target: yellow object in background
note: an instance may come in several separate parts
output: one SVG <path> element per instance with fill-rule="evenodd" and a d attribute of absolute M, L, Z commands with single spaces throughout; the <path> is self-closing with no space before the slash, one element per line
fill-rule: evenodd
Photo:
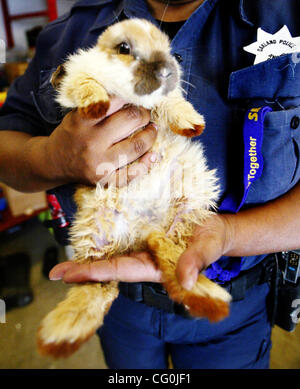
<path fill-rule="evenodd" d="M 7 94 L 7 92 L 0 92 L 0 108 L 1 106 L 4 102 L 6 98 Z"/>
<path fill-rule="evenodd" d="M 18 77 L 24 74 L 27 68 L 29 63 L 27 62 L 14 62 L 10 63 L 6 63 L 4 66 L 4 71 L 8 80 L 8 81 L 10 84 Z"/>

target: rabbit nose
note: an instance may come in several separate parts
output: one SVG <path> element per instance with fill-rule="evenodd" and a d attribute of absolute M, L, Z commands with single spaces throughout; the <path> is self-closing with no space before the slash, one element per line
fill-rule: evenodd
<path fill-rule="evenodd" d="M 158 77 L 165 79 L 169 78 L 172 74 L 172 72 L 169 68 L 165 67 L 163 67 L 163 68 L 159 70 L 157 76 L 158 74 Z"/>

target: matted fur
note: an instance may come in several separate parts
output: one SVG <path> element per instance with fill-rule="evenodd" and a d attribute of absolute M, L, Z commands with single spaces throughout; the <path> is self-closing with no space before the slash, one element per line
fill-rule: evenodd
<path fill-rule="evenodd" d="M 75 196 L 78 210 L 71 231 L 71 239 L 75 254 L 74 260 L 80 263 L 92 262 L 115 255 L 137 250 L 150 250 L 162 272 L 163 284 L 172 299 L 185 305 L 192 315 L 209 318 L 213 322 L 228 316 L 230 296 L 225 290 L 201 274 L 192 290 L 187 291 L 178 283 L 175 273 L 177 261 L 186 248 L 196 224 L 201 224 L 215 209 L 219 189 L 215 171 L 208 169 L 202 146 L 199 142 L 191 142 L 188 137 L 199 135 L 204 128 L 204 119 L 182 95 L 179 81 L 181 74 L 179 66 L 170 53 L 169 38 L 146 20 L 131 19 L 111 26 L 100 36 L 96 45 L 88 50 L 80 50 L 69 58 L 63 65 L 63 73 L 58 70 L 59 80 L 53 78 L 53 84 L 58 88 L 57 101 L 65 108 L 78 108 L 81 115 L 87 117 L 99 117 L 109 108 L 109 95 L 117 95 L 129 103 L 151 109 L 152 120 L 158 125 L 158 135 L 152 149 L 160 156 L 160 161 L 153 166 L 148 174 L 130 182 L 128 186 L 120 188 L 111 185 L 106 189 L 99 183 L 95 188 L 82 186 L 77 189 Z M 66 299 L 47 315 L 41 324 L 38 334 L 38 346 L 41 353 L 57 357 L 70 355 L 83 342 L 88 339 L 103 322 L 104 315 L 118 294 L 118 283 L 113 281 L 104 283 L 88 283 L 71 288 Z M 118 46 L 124 41 L 132 48 L 130 53 L 118 53 Z M 143 82 L 145 69 L 155 69 L 143 85 L 137 84 Z M 143 95 L 144 90 L 152 91 Z M 135 70 L 143 65 L 142 70 Z"/>

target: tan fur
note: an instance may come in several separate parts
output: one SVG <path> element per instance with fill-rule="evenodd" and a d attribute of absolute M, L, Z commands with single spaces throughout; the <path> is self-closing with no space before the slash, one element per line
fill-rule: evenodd
<path fill-rule="evenodd" d="M 219 189 L 215 171 L 208 170 L 202 146 L 199 142 L 191 142 L 187 137 L 200 134 L 204 127 L 204 119 L 182 95 L 179 82 L 170 83 L 170 78 L 159 78 L 160 87 L 148 94 L 138 96 L 135 92 L 135 72 L 141 61 L 151 63 L 166 57 L 166 63 L 170 62 L 173 80 L 177 80 L 182 72 L 171 54 L 168 38 L 149 22 L 132 19 L 111 26 L 101 35 L 95 47 L 72 55 L 64 65 L 66 73 L 59 83 L 57 101 L 66 108 L 77 107 L 84 116 L 101 116 L 103 106 L 109 103 L 108 95 L 118 95 L 130 104 L 141 105 L 151 110 L 151 118 L 158 126 L 158 134 L 152 150 L 161 156 L 161 160 L 153 166 L 148 174 L 130 182 L 127 187 L 117 188 L 111 184 L 105 189 L 99 182 L 95 188 L 82 186 L 77 189 L 75 196 L 77 212 L 71 231 L 71 239 L 75 254 L 75 262 L 88 263 L 131 251 L 150 250 L 163 274 L 163 283 L 170 297 L 176 301 L 185 305 L 192 315 L 209 318 L 213 322 L 228 316 L 230 296 L 225 290 L 201 274 L 192 290 L 187 291 L 177 281 L 175 271 L 178 259 L 187 247 L 195 225 L 203 223 L 215 208 Z M 105 313 L 118 293 L 117 282 L 76 285 L 70 289 L 67 298 L 48 314 L 41 324 L 38 334 L 38 346 L 41 353 L 57 357 L 70 355 L 102 324 Z M 123 41 L 129 41 L 136 57 L 133 61 L 125 61 L 113 50 Z"/>
<path fill-rule="evenodd" d="M 100 101 L 102 102 L 92 103 L 86 107 L 80 107 L 79 110 L 80 115 L 84 118 L 91 119 L 105 116 L 105 115 L 108 110 L 110 105 L 110 101 Z"/>
<path fill-rule="evenodd" d="M 54 73 L 53 73 L 50 81 L 53 87 L 56 89 L 60 86 L 59 85 L 61 82 L 66 73 L 64 68 L 63 65 L 59 65 Z"/>
<path fill-rule="evenodd" d="M 169 40 L 167 35 L 163 34 L 146 20 L 137 20 L 137 18 L 133 24 L 132 20 L 125 20 L 117 25 L 113 28 L 104 31 L 97 44 L 101 51 L 105 50 L 108 48 L 114 48 L 119 43 L 129 38 L 133 46 L 145 54 L 150 56 L 153 51 L 153 47 L 157 47 L 157 49 L 164 52 L 168 49 L 169 51 Z"/>
<path fill-rule="evenodd" d="M 179 284 L 175 273 L 177 260 L 187 247 L 188 238 L 192 233 L 192 229 L 188 230 L 184 225 L 181 226 L 186 234 L 184 239 L 180 241 L 181 244 L 168 237 L 165 233 L 153 233 L 148 236 L 148 246 L 153 255 L 156 260 L 157 264 L 163 275 L 163 284 L 169 295 L 173 300 L 186 306 L 191 315 L 198 317 L 206 317 L 213 322 L 224 319 L 229 313 L 228 303 L 230 302 L 230 297 L 226 291 L 222 288 L 208 279 L 204 275 L 199 274 L 197 282 L 190 292 L 186 290 Z"/>
<path fill-rule="evenodd" d="M 170 130 L 177 134 L 188 137 L 192 137 L 201 135 L 204 130 L 204 125 L 194 125 L 194 128 L 192 129 L 187 129 L 189 128 L 184 129 L 174 125 L 175 124 L 170 124 Z"/>
<path fill-rule="evenodd" d="M 124 54 L 119 54 L 118 56 L 120 60 L 124 62 L 127 65 L 133 62 L 134 60 L 133 56 Z"/>
<path fill-rule="evenodd" d="M 107 93 L 105 89 L 98 83 L 86 73 L 82 72 L 81 74 L 78 74 L 76 78 L 72 84 L 68 89 L 66 94 L 68 98 L 73 99 L 76 106 L 80 108 L 84 112 L 87 107 L 98 105 L 103 106 L 109 106 L 109 98 Z"/>

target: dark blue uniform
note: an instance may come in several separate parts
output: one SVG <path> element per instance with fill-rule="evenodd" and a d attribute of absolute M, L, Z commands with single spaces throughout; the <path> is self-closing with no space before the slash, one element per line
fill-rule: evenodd
<path fill-rule="evenodd" d="M 183 25 L 172 41 L 172 51 L 181 62 L 188 100 L 206 117 L 206 130 L 200 138 L 205 147 L 209 167 L 217 169 L 223 197 L 230 193 L 240 194 L 243 181 L 243 121 L 247 109 L 268 104 L 274 110 L 265 117 L 262 151 L 264 163 L 263 175 L 251 186 L 244 206 L 248 207 L 274 199 L 290 190 L 298 182 L 300 175 L 299 159 L 300 131 L 300 59 L 291 53 L 253 66 L 255 56 L 242 49 L 257 40 L 258 27 L 273 35 L 286 24 L 293 38 L 300 36 L 299 12 L 300 0 L 206 0 Z M 121 295 L 114 304 L 101 331 L 103 348 L 110 367 L 157 368 L 166 366 L 166 353 L 171 351 L 174 367 L 197 368 L 264 368 L 268 366 L 271 327 L 267 317 L 266 301 L 269 291 L 267 283 L 250 288 L 243 300 L 232 304 L 230 317 L 222 322 L 212 325 L 205 320 L 191 320 L 134 302 Z M 118 18 L 141 17 L 157 23 L 150 14 L 144 1 L 83 0 L 76 3 L 69 13 L 47 26 L 41 34 L 37 46 L 37 53 L 24 76 L 18 79 L 10 89 L 6 103 L 0 113 L 0 128 L 25 132 L 35 135 L 49 135 L 62 120 L 62 113 L 54 100 L 54 91 L 49 81 L 53 70 L 78 48 L 92 46 L 101 32 Z M 74 187 L 67 185 L 54 190 L 70 221 L 75 208 L 72 198 Z M 261 261 L 263 256 L 243 258 L 242 270 L 249 269 Z M 225 268 L 231 259 L 223 258 L 219 263 Z"/>

